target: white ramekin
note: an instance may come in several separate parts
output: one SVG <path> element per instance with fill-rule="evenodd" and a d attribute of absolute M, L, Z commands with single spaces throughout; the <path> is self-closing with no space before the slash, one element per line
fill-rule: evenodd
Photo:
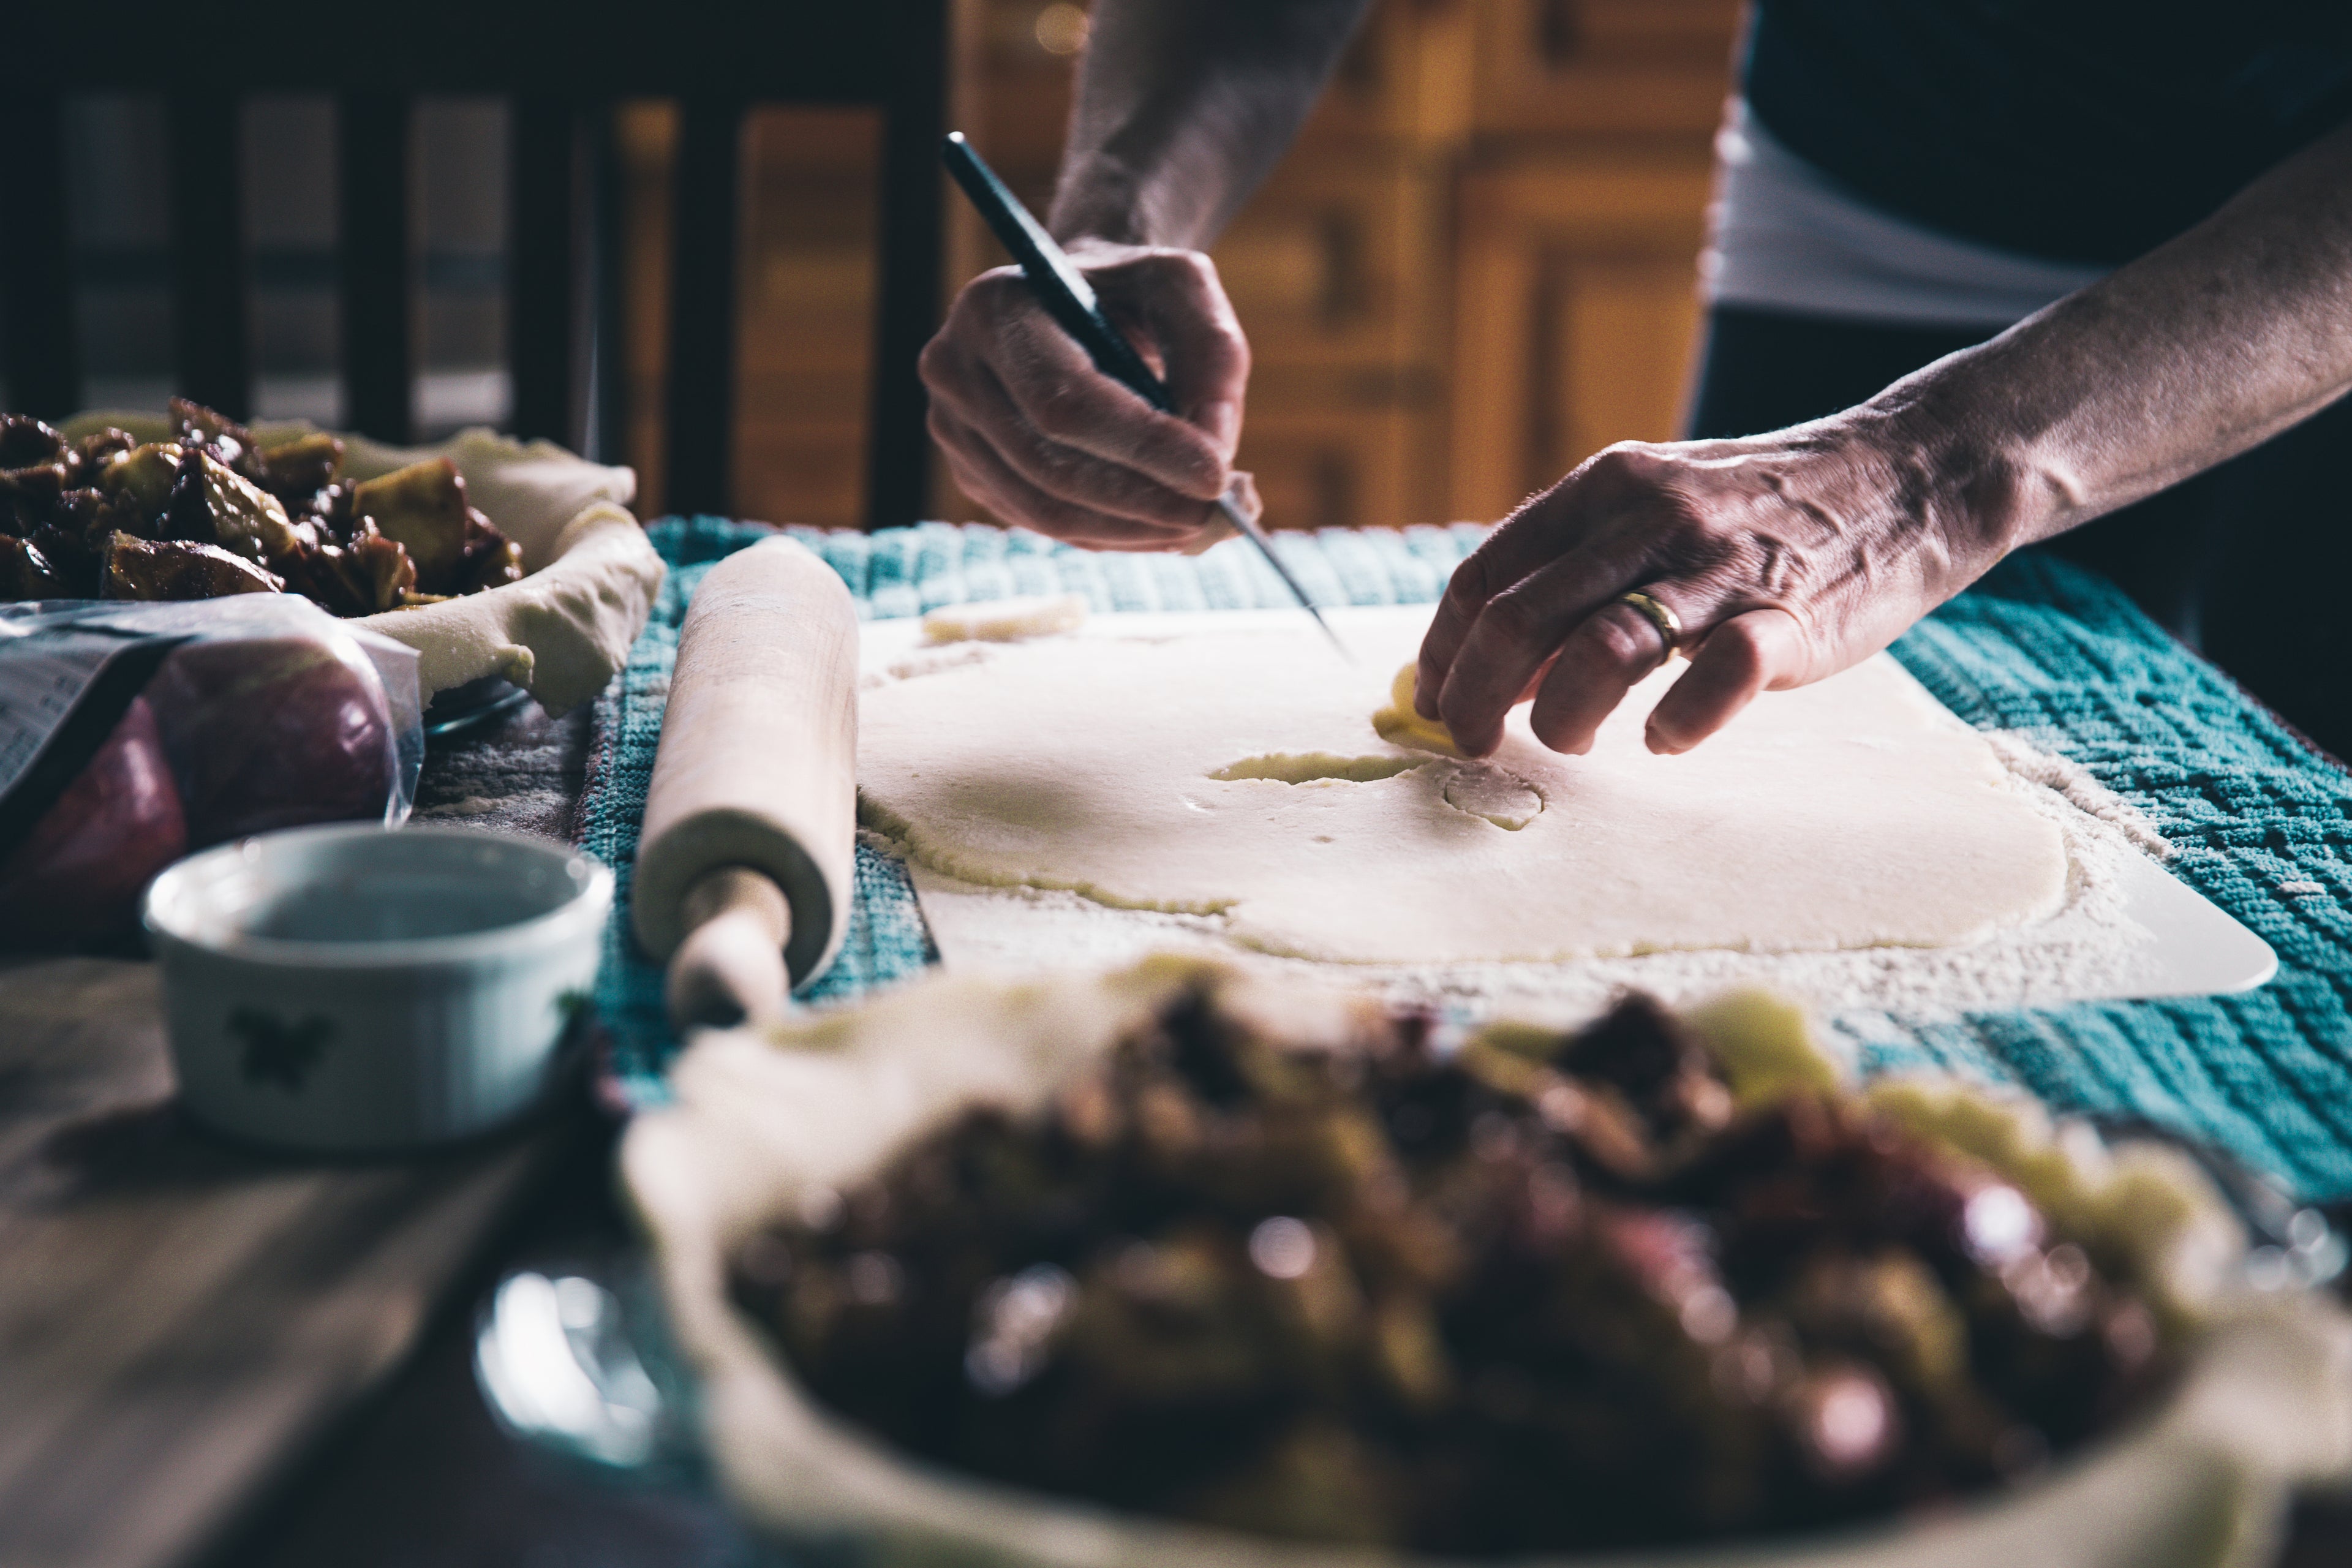
<path fill-rule="evenodd" d="M 149 889 L 143 920 L 161 963 L 169 1036 L 184 1104 L 198 1120 L 240 1138 L 308 1151 L 380 1152 L 467 1137 L 523 1114 L 540 1101 L 553 1078 L 556 1047 L 592 990 L 614 892 L 613 873 L 592 857 L 553 843 L 460 828 L 339 825 L 267 834 L 212 848 L 170 868 Z"/>

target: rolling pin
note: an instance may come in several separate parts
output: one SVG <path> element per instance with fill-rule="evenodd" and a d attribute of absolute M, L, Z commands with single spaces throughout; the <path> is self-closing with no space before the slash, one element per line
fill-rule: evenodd
<path fill-rule="evenodd" d="M 772 1019 L 783 1014 L 791 986 L 819 974 L 833 960 L 846 928 L 854 863 L 857 626 L 851 596 L 835 572 L 800 544 L 778 537 L 740 551 L 714 565 L 694 593 L 686 616 L 646 802 L 632 889 L 632 921 L 642 945 L 667 963 L 669 1016 L 680 1029 Z"/>

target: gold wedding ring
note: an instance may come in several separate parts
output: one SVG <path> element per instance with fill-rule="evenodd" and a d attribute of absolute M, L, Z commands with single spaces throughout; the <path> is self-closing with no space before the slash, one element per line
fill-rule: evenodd
<path fill-rule="evenodd" d="M 1683 636 L 1682 624 L 1674 610 L 1649 593 L 1637 590 L 1622 594 L 1616 602 L 1632 606 L 1652 622 L 1661 637 L 1666 655 L 1671 656 L 1679 652 Z"/>

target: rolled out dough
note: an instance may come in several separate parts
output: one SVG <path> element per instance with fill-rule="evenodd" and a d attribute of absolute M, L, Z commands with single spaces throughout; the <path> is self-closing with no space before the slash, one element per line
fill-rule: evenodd
<path fill-rule="evenodd" d="M 1995 753 L 1883 656 L 1814 687 L 1763 696 L 1719 735 L 1684 756 L 1655 757 L 1642 746 L 1643 719 L 1683 665 L 1644 681 L 1606 723 L 1590 756 L 1559 756 L 1534 741 L 1520 710 L 1495 759 L 1471 763 L 1389 743 L 1371 723 L 1389 671 L 1416 649 L 1426 607 L 1350 623 L 1356 668 L 1336 660 L 1310 626 L 1218 627 L 1145 639 L 1098 619 L 1085 635 L 984 648 L 964 662 L 902 665 L 861 693 L 860 816 L 934 869 L 971 883 L 1070 889 L 1108 905 L 1222 915 L 1230 939 L 1271 952 L 1332 961 L 1399 963 L 1560 960 L 1698 948 L 1778 952 L 1965 944 L 2055 910 L 2068 877 L 2061 834 L 2013 791 Z"/>

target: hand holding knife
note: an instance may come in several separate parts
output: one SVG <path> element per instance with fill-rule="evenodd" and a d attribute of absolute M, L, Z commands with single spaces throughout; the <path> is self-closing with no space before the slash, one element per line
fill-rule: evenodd
<path fill-rule="evenodd" d="M 1027 209 L 971 148 L 961 132 L 946 136 L 942 153 L 948 168 L 1021 268 L 1049 315 L 1086 350 L 1097 368 L 1164 413 L 1177 412 L 1167 387 L 1110 321 L 1088 281 Z M 1262 523 L 1237 501 L 1238 482 L 1214 503 L 1234 529 L 1250 541 L 1343 658 L 1352 658 L 1274 549 Z"/>

